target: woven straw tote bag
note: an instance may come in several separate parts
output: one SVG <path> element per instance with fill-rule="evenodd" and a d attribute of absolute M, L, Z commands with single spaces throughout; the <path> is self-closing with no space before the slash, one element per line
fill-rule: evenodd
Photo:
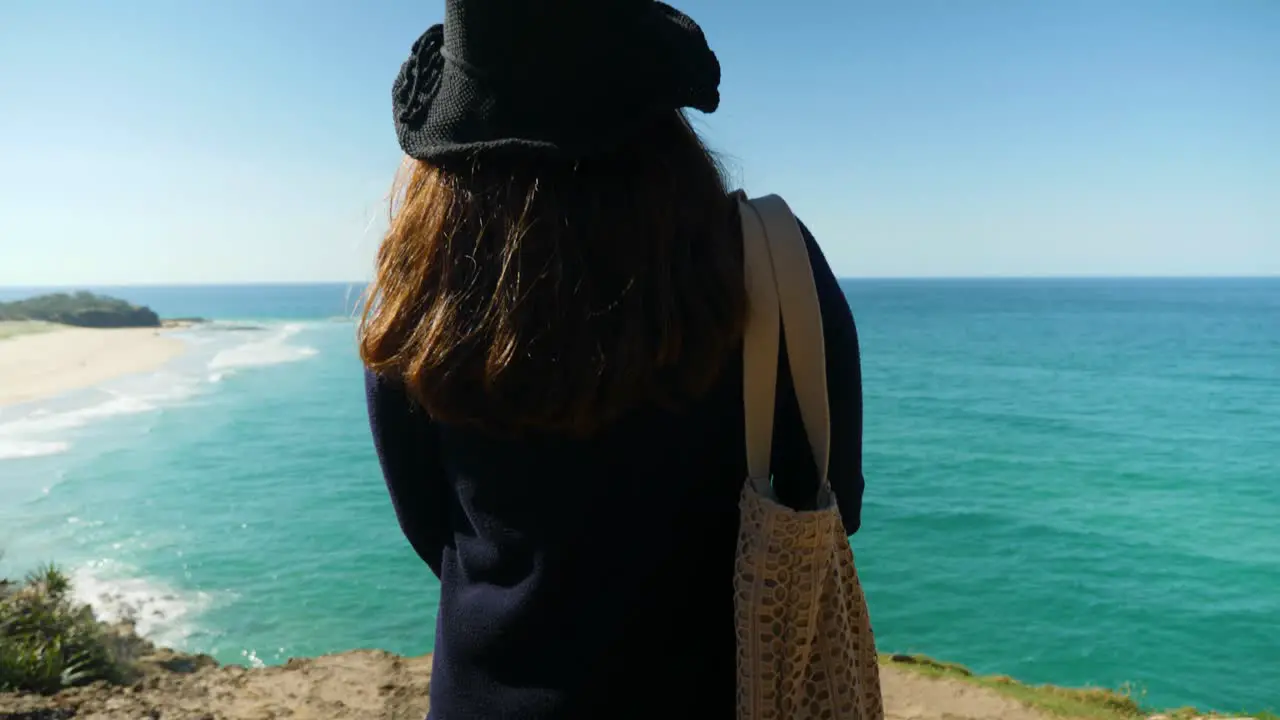
<path fill-rule="evenodd" d="M 748 201 L 739 193 L 750 314 L 744 342 L 744 403 L 748 474 L 740 499 L 740 522 L 735 573 L 735 606 L 738 651 L 737 720 L 880 720 L 884 717 L 876 650 L 865 599 L 856 571 L 854 558 L 827 475 L 830 440 L 824 344 L 818 298 L 803 236 L 786 203 L 775 194 Z M 820 475 L 816 510 L 796 511 L 779 504 L 772 490 L 770 466 L 780 327 L 785 324 L 786 349 L 803 421 Z"/>

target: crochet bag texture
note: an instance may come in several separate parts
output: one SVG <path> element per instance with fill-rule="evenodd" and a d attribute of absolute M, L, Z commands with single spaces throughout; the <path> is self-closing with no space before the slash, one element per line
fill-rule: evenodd
<path fill-rule="evenodd" d="M 743 231 L 746 280 L 751 310 L 744 345 L 744 403 L 749 477 L 744 484 L 740 501 L 741 518 L 735 572 L 735 605 L 738 655 L 737 720 L 882 720 L 884 716 L 874 638 L 853 555 L 827 476 L 830 441 L 824 345 L 819 304 L 804 239 L 786 203 L 776 194 L 748 201 L 739 194 Z M 779 503 L 772 492 L 770 467 L 780 322 L 785 324 L 787 353 L 802 417 L 819 473 L 819 495 L 815 510 L 795 511 Z"/>

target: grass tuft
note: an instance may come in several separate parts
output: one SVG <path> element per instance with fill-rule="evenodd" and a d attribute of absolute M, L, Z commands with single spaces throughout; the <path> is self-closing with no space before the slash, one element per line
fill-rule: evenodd
<path fill-rule="evenodd" d="M 70 594 L 71 582 L 67 575 L 52 564 L 32 572 L 21 584 L 0 580 L 0 691 L 18 691 L 51 694 L 68 687 L 84 685 L 98 681 L 125 682 L 130 674 L 128 666 L 113 650 L 116 644 L 88 606 L 75 603 Z"/>

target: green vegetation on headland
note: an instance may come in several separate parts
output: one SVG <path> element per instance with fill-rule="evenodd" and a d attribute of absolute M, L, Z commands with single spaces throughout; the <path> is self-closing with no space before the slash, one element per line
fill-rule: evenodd
<path fill-rule="evenodd" d="M 49 294 L 18 301 L 0 303 L 0 322 L 43 322 L 92 328 L 161 327 L 161 321 L 158 315 L 148 307 L 134 305 L 119 299 L 86 292 Z"/>

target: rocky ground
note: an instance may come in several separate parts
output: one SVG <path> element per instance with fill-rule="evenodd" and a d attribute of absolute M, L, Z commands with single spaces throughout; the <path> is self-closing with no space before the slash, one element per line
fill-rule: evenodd
<path fill-rule="evenodd" d="M 131 685 L 113 688 L 102 684 L 68 690 L 54 696 L 0 694 L 0 720 L 266 720 L 285 717 L 295 720 L 420 720 L 425 716 L 432 666 L 431 657 L 405 658 L 379 651 L 356 651 L 310 659 L 291 660 L 287 665 L 256 669 L 218 665 L 209 657 L 178 654 L 133 639 L 141 677 Z M 978 686 L 960 677 L 936 677 L 909 662 L 884 666 L 881 675 L 889 720 L 1053 720 L 1051 716 L 987 687 Z M 1083 717 L 1106 719 L 1110 715 L 1090 713 Z"/>
<path fill-rule="evenodd" d="M 142 681 L 125 688 L 94 686 L 66 691 L 54 697 L 24 696 L 0 696 L 0 718 L 7 720 L 141 720 L 265 720 L 274 718 L 319 719 L 421 720 L 425 716 L 431 669 L 431 657 L 408 659 L 377 651 L 361 651 L 304 660 L 295 660 L 284 666 L 250 670 L 237 666 L 215 667 L 202 661 L 178 658 L 169 663 L 155 663 Z M 883 680 L 890 718 L 897 720 L 961 720 L 966 719 L 1043 720 L 1042 716 L 990 691 L 887 667 Z"/>
<path fill-rule="evenodd" d="M 262 720 L 278 718 L 341 720 L 351 718 L 422 720 L 426 712 L 431 666 L 430 658 L 403 659 L 383 652 L 362 651 L 305 660 L 295 660 L 283 666 L 255 669 L 234 666 L 218 667 L 206 660 L 180 659 L 168 667 L 161 663 L 153 665 L 139 682 L 127 687 L 92 686 L 69 690 L 52 697 L 0 695 L 0 720 L 143 720 Z"/>

